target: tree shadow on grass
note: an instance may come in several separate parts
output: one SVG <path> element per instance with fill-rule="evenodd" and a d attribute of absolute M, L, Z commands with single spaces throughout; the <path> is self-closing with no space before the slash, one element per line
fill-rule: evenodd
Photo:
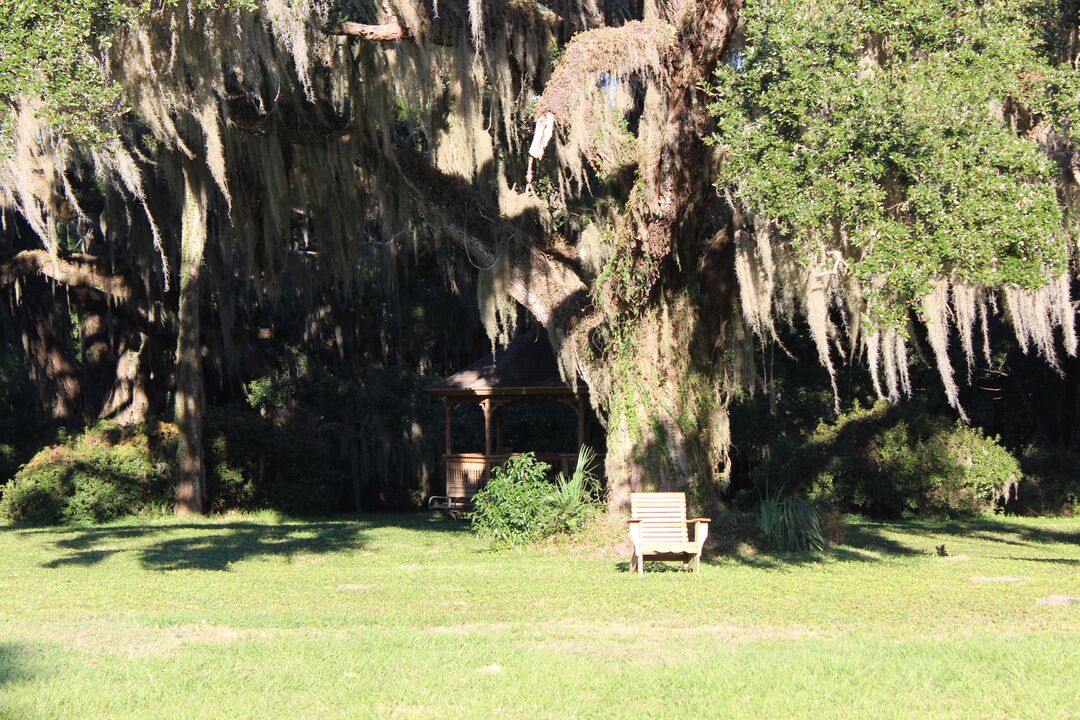
<path fill-rule="evenodd" d="M 946 519 L 915 519 L 893 522 L 884 525 L 885 528 L 891 528 L 913 534 L 921 533 L 941 537 L 953 536 L 959 539 L 975 540 L 1020 547 L 1060 544 L 1080 546 L 1080 526 L 1075 530 L 1062 530 L 1033 526 L 1025 523 L 996 516 L 977 516 L 977 517 Z"/>
<path fill-rule="evenodd" d="M 820 553 L 804 552 L 779 553 L 753 550 L 742 552 L 744 543 L 728 539 L 705 549 L 704 562 L 711 564 L 721 564 L 733 561 L 753 567 L 771 569 L 812 564 L 827 560 L 859 562 L 878 562 L 891 559 L 934 555 L 937 546 L 943 543 L 947 546 L 950 538 L 1001 544 L 1016 547 L 1044 547 L 1056 544 L 1080 545 L 1080 531 L 1065 531 L 1033 526 L 994 517 L 973 517 L 957 519 L 916 519 L 881 522 L 862 520 L 849 521 L 845 529 L 845 542 L 830 547 Z M 1054 562 L 1065 565 L 1080 565 L 1080 559 L 1064 558 L 1013 558 L 1043 562 Z"/>
<path fill-rule="evenodd" d="M 1069 566 L 1080 566 L 1080 559 L 1076 558 L 1066 558 L 1054 557 L 1050 558 L 1044 557 L 997 556 L 991 556 L 995 559 L 1050 564 L 1057 564 Z"/>
<path fill-rule="evenodd" d="M 41 564 L 47 568 L 96 565 L 115 555 L 133 553 L 144 568 L 152 570 L 228 570 L 231 564 L 253 558 L 282 557 L 326 554 L 364 548 L 368 532 L 374 528 L 392 526 L 418 530 L 459 533 L 468 531 L 464 525 L 447 520 L 403 515 L 364 519 L 265 523 L 251 521 L 132 525 L 22 530 L 26 534 L 49 534 L 61 536 L 54 546 L 68 553 Z"/>
<path fill-rule="evenodd" d="M 689 568 L 684 568 L 682 562 L 677 560 L 669 561 L 650 561 L 646 560 L 644 564 L 644 573 L 671 573 L 673 572 L 686 573 L 692 572 Z M 628 560 L 615 563 L 616 569 L 620 572 L 631 572 L 630 563 Z"/>

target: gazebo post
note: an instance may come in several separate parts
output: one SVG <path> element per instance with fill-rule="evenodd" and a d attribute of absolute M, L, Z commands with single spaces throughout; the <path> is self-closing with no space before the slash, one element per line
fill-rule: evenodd
<path fill-rule="evenodd" d="M 504 454 L 504 443 L 503 422 L 505 411 L 505 405 L 501 404 L 496 407 L 494 412 L 495 426 L 495 452 L 498 454 Z"/>
<path fill-rule="evenodd" d="M 445 442 L 446 444 L 445 453 L 448 458 L 452 453 L 452 420 L 453 400 L 446 398 L 445 403 Z"/>
<path fill-rule="evenodd" d="M 492 425 L 493 403 L 491 398 L 486 398 L 480 402 L 484 415 L 485 429 L 485 460 L 489 460 L 493 453 L 492 432 Z"/>

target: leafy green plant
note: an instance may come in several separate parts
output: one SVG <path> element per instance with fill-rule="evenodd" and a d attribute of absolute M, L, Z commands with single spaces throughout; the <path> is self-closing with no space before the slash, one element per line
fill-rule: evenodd
<path fill-rule="evenodd" d="M 490 537 L 498 542 L 510 545 L 525 544 L 539 539 L 545 535 L 549 523 L 551 486 L 547 478 L 551 469 L 549 465 L 536 459 L 532 453 L 524 453 L 509 459 L 503 466 L 492 468 L 490 481 L 473 497 L 473 509 L 469 516 L 473 528 L 479 535 Z"/>
<path fill-rule="evenodd" d="M 580 531 L 595 517 L 600 505 L 598 481 L 595 473 L 596 455 L 590 448 L 581 448 L 574 472 L 568 477 L 561 473 L 553 483 L 549 480 L 551 469 L 549 465 L 536 459 L 531 452 L 512 457 L 505 465 L 492 469 L 491 479 L 473 499 L 473 510 L 469 516 L 475 532 L 507 545 L 521 545 L 561 533 L 573 534 Z"/>
<path fill-rule="evenodd" d="M 826 541 L 822 526 L 822 519 L 816 507 L 804 498 L 794 495 L 785 495 L 782 488 L 772 492 L 767 490 L 759 505 L 758 516 L 759 527 L 769 546 L 776 550 L 785 552 L 796 551 L 819 551 L 825 548 Z"/>

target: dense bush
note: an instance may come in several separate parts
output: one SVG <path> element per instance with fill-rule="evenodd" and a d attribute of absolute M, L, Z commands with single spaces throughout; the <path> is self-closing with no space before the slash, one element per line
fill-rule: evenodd
<path fill-rule="evenodd" d="M 1024 474 L 1020 487 L 1018 510 L 1029 513 L 1053 513 L 1080 514 L 1080 453 L 1056 449 L 1047 449 L 1031 446 L 1022 452 L 1021 463 Z"/>
<path fill-rule="evenodd" d="M 205 436 L 207 451 L 207 487 L 211 511 L 273 509 L 292 514 L 331 514 L 346 509 L 351 489 L 341 461 L 315 432 L 303 432 L 282 427 L 252 412 L 236 408 L 224 408 L 211 413 L 207 420 Z"/>
<path fill-rule="evenodd" d="M 2 490 L 0 515 L 12 521 L 37 524 L 105 522 L 117 517 L 170 507 L 174 503 L 173 472 L 176 453 L 176 428 L 168 422 L 126 428 L 104 421 L 63 443 L 43 449 L 28 462 Z M 351 488 L 339 458 L 316 433 L 283 428 L 247 409 L 228 408 L 211 411 L 205 425 L 207 488 L 210 511 L 273 509 L 292 514 L 330 514 L 349 508 Z"/>
<path fill-rule="evenodd" d="M 926 412 L 915 406 L 896 406 L 881 401 L 870 408 L 856 408 L 831 423 L 823 423 L 799 444 L 781 448 L 754 473 L 758 487 L 783 485 L 804 492 L 811 501 L 875 515 L 895 516 L 906 513 L 929 514 L 955 514 L 985 512 L 1001 506 L 1015 491 L 1022 475 L 1018 461 L 993 438 L 988 438 L 980 431 Z"/>
<path fill-rule="evenodd" d="M 549 465 L 538 460 L 529 452 L 511 458 L 505 465 L 493 469 L 490 480 L 473 499 L 473 511 L 469 514 L 473 527 L 478 534 L 508 545 L 526 544 L 562 532 L 573 533 L 583 528 L 595 513 L 599 503 L 593 466 L 595 458 L 589 450 L 582 449 L 576 470 L 570 478 L 561 476 L 553 483 L 549 480 L 551 469 Z"/>
<path fill-rule="evenodd" d="M 547 478 L 551 469 L 549 465 L 538 460 L 529 452 L 510 458 L 503 466 L 492 468 L 490 480 L 473 498 L 473 509 L 469 517 L 477 533 L 507 544 L 524 544 L 538 539 L 545 534 L 547 520 L 547 498 L 551 491 L 551 485 Z"/>
<path fill-rule="evenodd" d="M 101 522 L 168 504 L 172 501 L 171 461 L 175 452 L 176 429 L 168 424 L 123 428 L 104 421 L 69 442 L 43 449 L 18 471 L 13 480 L 4 488 L 0 506 L 0 514 L 15 522 L 40 523 L 70 522 L 75 523 Z"/>

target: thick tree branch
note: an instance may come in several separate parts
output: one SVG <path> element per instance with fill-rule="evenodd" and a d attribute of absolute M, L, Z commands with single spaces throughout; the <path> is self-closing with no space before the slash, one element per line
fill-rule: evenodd
<path fill-rule="evenodd" d="M 481 268 L 493 266 L 502 251 L 513 255 L 507 270 L 507 290 L 509 295 L 528 310 L 545 328 L 557 328 L 566 333 L 574 319 L 579 317 L 588 298 L 587 287 L 575 270 L 564 261 L 538 247 L 541 236 L 533 236 L 526 227 L 528 221 L 522 217 L 512 222 L 484 205 L 470 186 L 459 179 L 443 174 L 407 149 L 399 149 L 400 184 L 407 189 L 427 217 L 429 225 L 442 228 L 447 236 L 466 251 L 474 264 Z M 484 237 L 512 238 L 502 248 L 496 247 Z"/>
<path fill-rule="evenodd" d="M 44 250 L 28 250 L 20 252 L 6 262 L 0 264 L 0 290 L 8 289 L 17 279 L 40 276 L 65 286 L 71 299 L 80 307 L 102 309 L 107 301 L 113 301 L 108 311 L 121 317 L 145 334 L 172 337 L 176 331 L 176 316 L 173 310 L 161 303 L 148 303 L 142 293 L 136 291 L 126 277 L 107 273 L 100 268 L 101 258 L 80 254 L 54 259 Z"/>
<path fill-rule="evenodd" d="M 361 38 L 366 40 L 377 41 L 394 41 L 409 37 L 409 31 L 396 21 L 378 25 L 363 24 L 349 21 L 330 26 L 325 29 L 326 34 Z"/>
<path fill-rule="evenodd" d="M 94 289 L 118 301 L 125 302 L 132 298 L 132 289 L 126 278 L 122 276 L 110 274 L 101 269 L 99 258 L 80 254 L 63 257 L 54 257 L 44 250 L 25 250 L 17 253 L 14 257 L 0 265 L 0 289 L 7 288 L 20 278 L 35 275 L 41 275 L 54 281 L 70 287 Z"/>

